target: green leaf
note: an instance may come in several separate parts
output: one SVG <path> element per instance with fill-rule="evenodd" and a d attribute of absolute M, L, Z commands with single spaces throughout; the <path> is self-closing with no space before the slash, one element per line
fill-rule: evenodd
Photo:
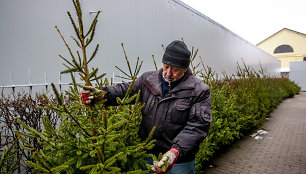
<path fill-rule="evenodd" d="M 88 166 L 84 166 L 79 169 L 82 170 L 86 170 L 91 169 L 97 166 L 95 165 L 86 165 Z"/>
<path fill-rule="evenodd" d="M 137 94 L 136 94 L 132 96 L 131 97 L 126 99 L 124 102 L 124 104 L 130 104 L 137 96 Z"/>
<path fill-rule="evenodd" d="M 52 125 L 49 119 L 45 114 L 43 117 L 42 115 L 42 120 L 44 127 L 46 131 L 52 134 L 56 134 L 55 130 Z"/>
<path fill-rule="evenodd" d="M 92 61 L 92 60 L 95 56 L 99 48 L 99 44 L 97 44 L 95 49 L 92 55 L 88 61 L 88 63 Z"/>
<path fill-rule="evenodd" d="M 122 170 L 120 168 L 116 167 L 109 167 L 108 169 L 112 172 L 120 172 Z"/>
<path fill-rule="evenodd" d="M 22 149 L 27 150 L 31 150 L 29 151 L 33 150 L 33 148 L 24 146 L 23 143 L 19 143 L 19 145 Z"/>
<path fill-rule="evenodd" d="M 81 167 L 83 163 L 83 159 L 81 158 L 79 158 L 77 162 L 76 167 L 79 168 Z"/>
<path fill-rule="evenodd" d="M 89 153 L 91 157 L 95 157 L 96 155 L 96 150 L 91 150 L 93 151 L 89 151 L 91 152 Z"/>
<path fill-rule="evenodd" d="M 96 166 L 92 168 L 89 174 L 97 174 L 98 172 L 97 173 L 98 169 Z"/>
<path fill-rule="evenodd" d="M 123 124 L 127 123 L 127 120 L 121 120 L 121 121 L 114 123 L 108 128 L 109 131 L 115 129 L 119 128 L 123 126 Z"/>
<path fill-rule="evenodd" d="M 90 34 L 93 29 L 95 29 L 97 22 L 98 17 L 101 12 L 102 11 L 98 11 L 98 12 L 95 17 L 94 20 L 93 20 L 91 25 L 88 31 L 85 36 L 86 37 Z"/>
<path fill-rule="evenodd" d="M 74 72 L 78 72 L 79 70 L 79 68 L 72 68 L 59 72 L 62 74 L 70 73 Z"/>
<path fill-rule="evenodd" d="M 98 68 L 95 68 L 89 75 L 89 79 L 90 79 L 95 76 L 96 76 L 97 72 L 98 72 Z"/>
<path fill-rule="evenodd" d="M 123 154 L 123 152 L 120 152 L 118 153 L 105 161 L 105 168 L 108 168 L 109 167 L 117 161 L 117 157 Z"/>
<path fill-rule="evenodd" d="M 105 73 L 103 73 L 103 74 L 96 77 L 92 79 L 93 81 L 101 79 L 107 74 Z"/>
<path fill-rule="evenodd" d="M 55 167 L 51 169 L 51 172 L 60 172 L 70 167 L 67 165 L 61 165 L 56 167 Z"/>
<path fill-rule="evenodd" d="M 82 153 L 82 152 L 79 148 L 76 152 L 77 155 L 81 155 Z"/>
<path fill-rule="evenodd" d="M 28 161 L 26 159 L 25 163 L 30 166 L 31 166 L 40 171 L 46 173 L 50 173 L 49 170 L 43 167 L 38 164 L 32 163 L 34 162 Z"/>

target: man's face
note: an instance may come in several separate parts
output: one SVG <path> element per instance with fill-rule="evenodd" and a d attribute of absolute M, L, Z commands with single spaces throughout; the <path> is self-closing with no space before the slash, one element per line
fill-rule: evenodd
<path fill-rule="evenodd" d="M 177 80 L 182 77 L 187 70 L 187 68 L 180 68 L 165 64 L 164 63 L 162 68 L 163 70 L 163 75 L 166 81 L 171 82 Z"/>

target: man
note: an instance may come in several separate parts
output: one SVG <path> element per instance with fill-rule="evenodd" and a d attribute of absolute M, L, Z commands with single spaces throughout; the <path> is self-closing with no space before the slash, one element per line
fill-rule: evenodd
<path fill-rule="evenodd" d="M 165 164 L 167 173 L 195 174 L 195 156 L 198 151 L 200 144 L 207 135 L 209 130 L 209 125 L 212 120 L 211 113 L 211 103 L 210 88 L 199 79 L 192 74 L 189 68 L 190 60 L 190 52 L 185 44 L 180 41 L 174 41 L 167 46 L 162 60 L 163 64 L 162 69 L 155 71 L 146 72 L 136 79 L 133 88 L 133 94 L 137 93 L 140 88 L 141 92 L 141 101 L 145 106 L 142 111 L 142 121 L 139 130 L 139 135 L 144 141 L 154 126 L 156 127 L 153 137 L 156 141 L 155 146 L 150 152 L 158 156 L 159 152 L 164 154 L 160 161 L 155 161 L 151 160 L 151 168 L 154 173 L 163 173 L 161 167 Z M 116 105 L 116 97 L 123 97 L 128 89 L 129 83 L 123 83 L 115 85 L 101 88 L 108 93 L 104 96 L 107 100 L 106 104 L 111 105 Z M 94 98 L 87 94 L 98 91 L 93 87 L 84 86 L 82 96 L 84 103 L 88 104 L 92 102 Z"/>

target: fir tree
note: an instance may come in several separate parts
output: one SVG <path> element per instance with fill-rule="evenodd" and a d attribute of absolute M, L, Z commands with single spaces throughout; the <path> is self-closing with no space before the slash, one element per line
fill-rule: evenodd
<path fill-rule="evenodd" d="M 87 32 L 84 32 L 81 5 L 79 0 L 73 0 L 77 18 L 77 23 L 69 12 L 67 12 L 77 37 L 72 37 L 80 51 L 73 52 L 57 26 L 56 28 L 65 44 L 70 55 L 71 59 L 68 59 L 61 55 L 58 55 L 65 61 L 64 65 L 67 69 L 61 73 L 71 73 L 72 85 L 69 90 L 60 94 L 53 83 L 52 87 L 57 100 L 57 104 L 52 103 L 45 95 L 45 99 L 49 101 L 49 105 L 43 108 L 56 111 L 61 118 L 61 122 L 56 127 L 52 126 L 50 121 L 47 116 L 42 116 L 42 120 L 44 128 L 42 132 L 36 130 L 28 126 L 18 119 L 18 121 L 24 128 L 28 130 L 28 133 L 15 131 L 21 141 L 20 145 L 23 149 L 34 151 L 33 156 L 33 161 L 26 161 L 27 164 L 33 167 L 33 173 L 148 173 L 148 167 L 145 157 L 152 156 L 146 153 L 147 150 L 152 148 L 154 142 L 150 140 L 152 136 L 154 128 L 146 141 L 142 142 L 137 134 L 141 118 L 141 110 L 144 105 L 140 103 L 140 91 L 136 95 L 131 95 L 131 91 L 133 84 L 141 66 L 138 60 L 133 74 L 123 46 L 122 46 L 129 69 L 130 75 L 124 73 L 132 82 L 124 98 L 117 98 L 118 107 L 105 107 L 104 100 L 88 106 L 83 104 L 79 92 L 82 85 L 77 83 L 75 79 L 74 73 L 77 73 L 86 85 L 91 85 L 96 84 L 97 88 L 110 84 L 106 78 L 103 80 L 105 74 L 98 75 L 98 68 L 89 69 L 88 65 L 96 55 L 100 46 L 98 43 L 89 58 L 87 55 L 87 47 L 93 40 L 100 10 L 98 11 Z M 39 149 L 28 142 L 25 138 L 38 138 L 41 148 Z M 101 97 L 104 93 L 96 93 L 97 97 Z M 65 96 L 69 98 L 69 102 L 64 101 Z M 133 105 L 129 104 L 133 100 Z M 123 72 L 118 66 L 117 68 Z"/>

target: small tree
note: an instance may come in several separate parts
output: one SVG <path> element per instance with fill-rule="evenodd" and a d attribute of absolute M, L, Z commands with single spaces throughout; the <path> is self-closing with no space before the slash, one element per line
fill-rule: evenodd
<path fill-rule="evenodd" d="M 54 84 L 51 85 L 59 104 L 55 105 L 45 95 L 45 99 L 50 103 L 43 109 L 49 109 L 57 112 L 62 119 L 57 126 L 53 126 L 47 116 L 41 116 L 44 127 L 43 131 L 39 131 L 26 125 L 21 120 L 17 120 L 29 133 L 15 131 L 21 141 L 20 146 L 25 149 L 34 151 L 33 157 L 33 161 L 26 161 L 26 163 L 34 168 L 32 172 L 43 173 L 148 173 L 145 157 L 152 156 L 145 151 L 153 147 L 153 141 L 150 141 L 154 129 L 145 142 L 141 142 L 137 134 L 141 118 L 141 109 L 145 106 L 140 103 L 140 91 L 136 94 L 131 96 L 131 91 L 133 84 L 141 66 L 137 64 L 133 74 L 124 50 L 124 52 L 130 71 L 130 75 L 126 74 L 132 81 L 128 90 L 124 98 L 117 98 L 118 107 L 105 107 L 104 100 L 88 106 L 83 104 L 79 93 L 79 89 L 82 85 L 77 83 L 73 73 L 78 73 L 85 85 L 97 84 L 97 88 L 110 84 L 107 79 L 102 79 L 105 74 L 98 75 L 98 68 L 94 68 L 90 71 L 87 65 L 94 59 L 99 47 L 98 43 L 88 60 L 86 48 L 92 41 L 95 34 L 95 30 L 100 10 L 96 15 L 91 25 L 85 35 L 82 19 L 82 12 L 79 0 L 72 0 L 73 4 L 75 8 L 77 17 L 77 24 L 71 14 L 67 12 L 77 37 L 72 37 L 78 47 L 82 51 L 76 51 L 75 54 L 65 40 L 57 26 L 56 28 L 67 48 L 71 57 L 71 61 L 60 55 L 65 62 L 64 66 L 68 68 L 61 73 L 71 73 L 72 85 L 69 91 L 65 91 L 65 96 L 69 96 L 70 102 L 63 102 L 64 94 L 59 93 Z M 29 137 L 32 138 L 38 138 L 38 142 L 43 148 L 39 150 L 25 139 Z M 97 93 L 96 96 L 101 97 L 104 93 Z M 133 101 L 133 105 L 129 104 Z"/>

